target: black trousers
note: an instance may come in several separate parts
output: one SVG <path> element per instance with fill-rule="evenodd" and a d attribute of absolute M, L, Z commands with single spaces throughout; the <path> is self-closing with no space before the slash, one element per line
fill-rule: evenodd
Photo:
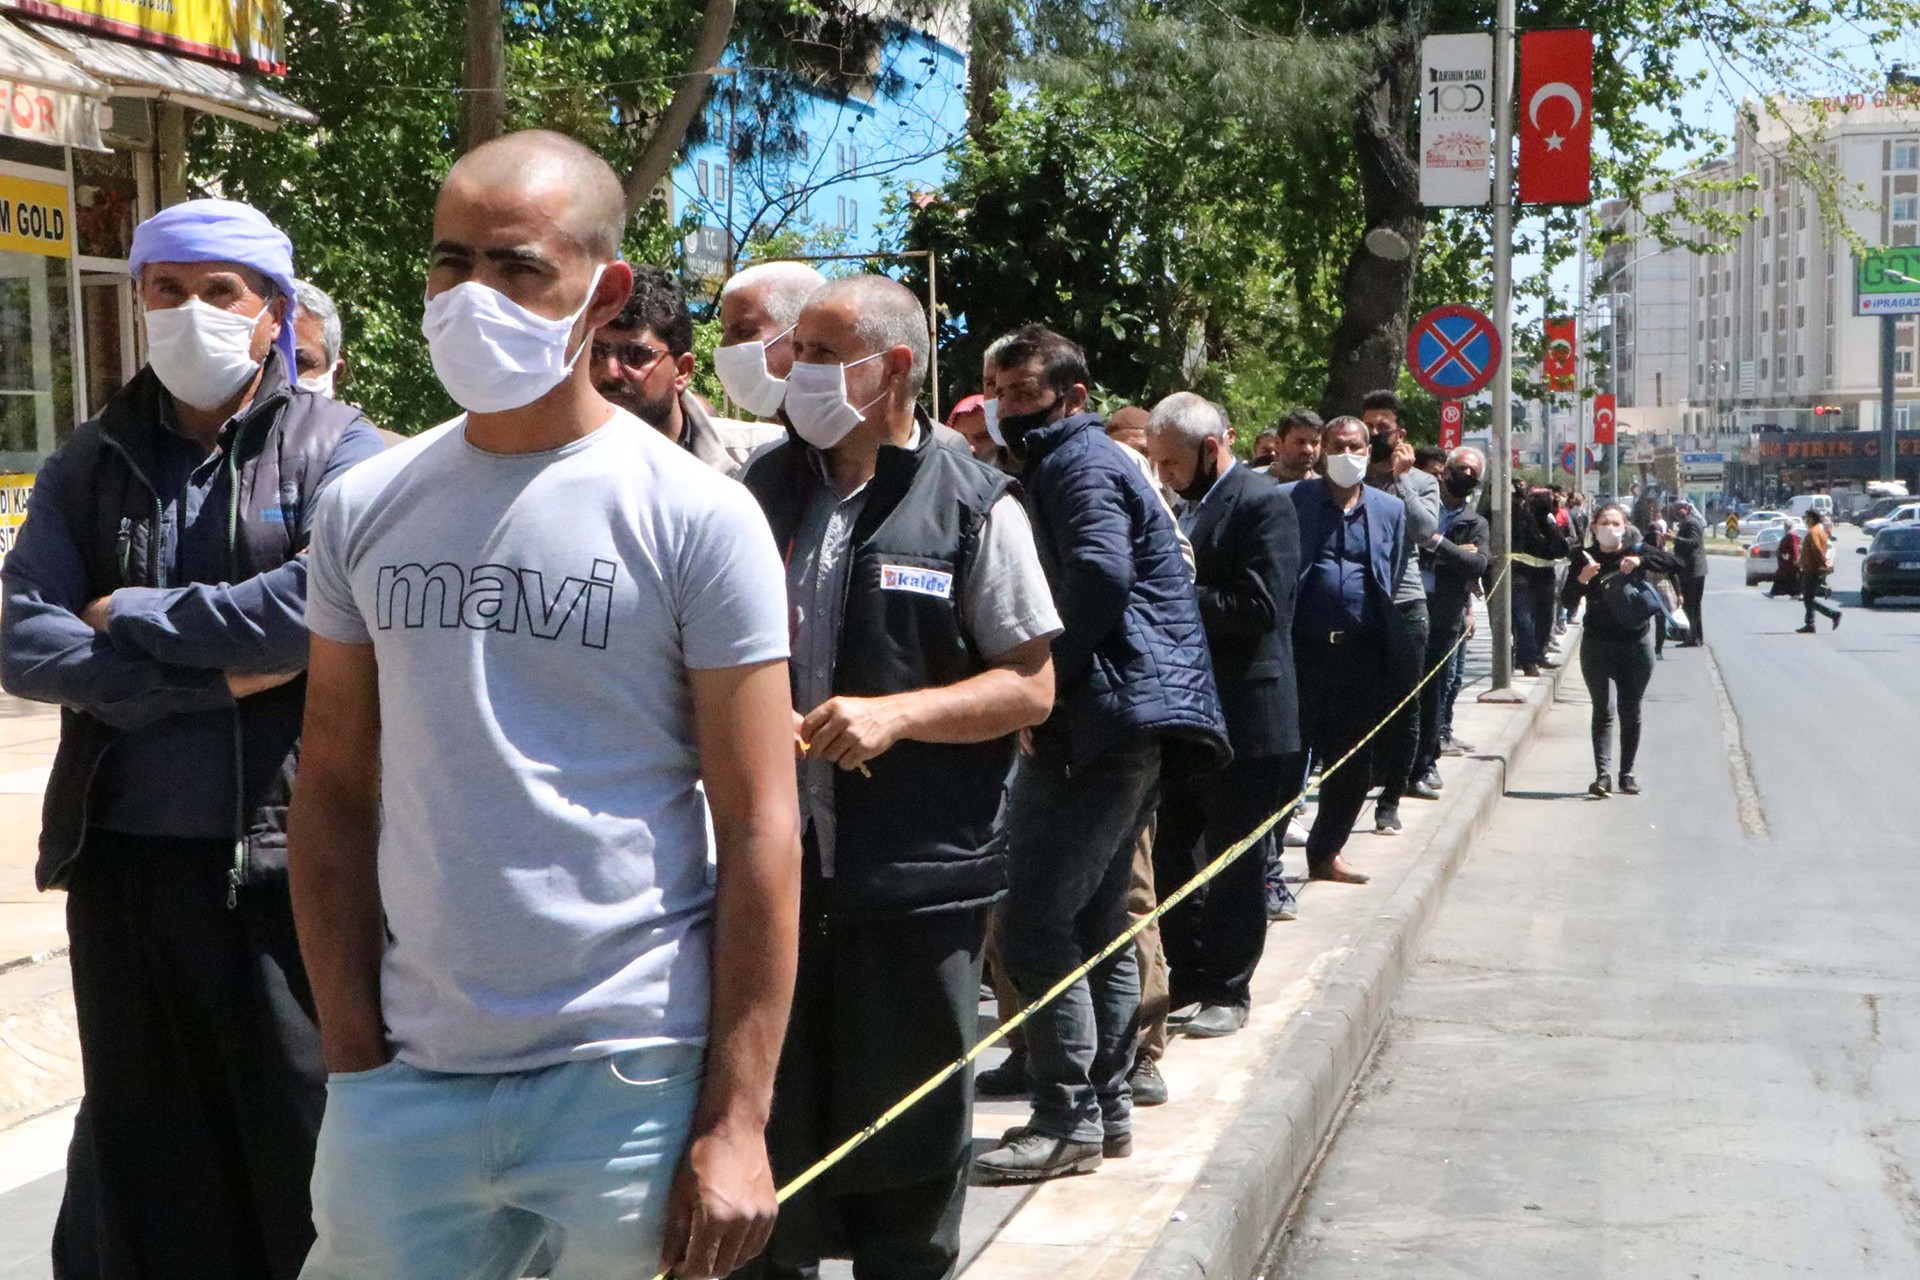
<path fill-rule="evenodd" d="M 1160 936 L 1168 967 L 1172 1009 L 1192 1002 L 1250 1007 L 1250 980 L 1262 956 L 1267 929 L 1264 892 L 1265 846 L 1257 842 L 1211 881 L 1160 919 Z M 1163 900 L 1229 847 L 1239 841 L 1296 794 L 1304 765 L 1303 753 L 1234 760 L 1226 769 L 1199 778 L 1184 776 L 1164 780 L 1153 849 L 1156 897 Z M 1269 839 L 1283 838 L 1287 823 L 1283 818 Z"/>
<path fill-rule="evenodd" d="M 1579 662 L 1592 704 L 1591 731 L 1596 772 L 1610 772 L 1611 737 L 1616 705 L 1619 722 L 1620 770 L 1624 775 L 1633 771 L 1641 737 L 1643 696 L 1652 676 L 1654 659 L 1649 635 L 1631 639 L 1600 638 L 1589 633 L 1582 641 Z"/>
<path fill-rule="evenodd" d="M 1682 575 L 1679 580 L 1682 603 L 1690 624 L 1689 644 L 1704 644 L 1704 630 L 1702 609 L 1706 580 L 1706 575 Z"/>
<path fill-rule="evenodd" d="M 1378 714 L 1391 704 L 1381 700 L 1381 690 L 1393 680 L 1384 637 L 1374 630 L 1351 632 L 1341 643 L 1331 644 L 1323 637 L 1295 631 L 1294 643 L 1304 743 L 1323 769 L 1333 768 L 1377 722 Z M 1310 875 L 1322 871 L 1345 846 L 1371 787 L 1375 738 L 1321 783 L 1314 823 L 1308 837 L 1307 852 Z"/>
<path fill-rule="evenodd" d="M 314 1148 L 324 1105 L 324 1071 L 312 1001 L 299 956 L 285 885 L 245 888 L 231 911 L 225 906 L 232 842 L 131 837 L 95 830 L 75 870 L 66 907 L 85 1090 L 68 1159 L 66 1191 L 52 1246 L 56 1280 L 182 1277 L 211 1280 L 294 1280 L 314 1238 L 309 1195 Z"/>
<path fill-rule="evenodd" d="M 1813 627 L 1816 611 L 1832 620 L 1840 616 L 1840 608 L 1821 602 L 1820 593 L 1826 581 L 1826 573 L 1802 571 L 1801 597 L 1804 607 L 1804 625 Z"/>
<path fill-rule="evenodd" d="M 1422 777 L 1436 766 L 1442 749 L 1441 726 L 1448 683 L 1445 672 L 1438 672 L 1429 679 L 1420 694 L 1419 748 L 1415 757 L 1412 777 Z M 1463 615 L 1455 619 L 1434 618 L 1426 638 L 1423 675 L 1448 661 L 1466 629 L 1466 619 Z"/>
<path fill-rule="evenodd" d="M 1422 735 L 1423 707 L 1421 698 L 1415 698 L 1398 712 L 1379 737 L 1381 768 L 1379 806 L 1394 809 L 1409 786 Z M 1417 654 L 1425 654 L 1430 630 L 1429 612 L 1424 600 L 1396 604 L 1406 624 L 1412 651 Z M 1406 673 L 1406 678 L 1389 689 L 1389 707 L 1405 697 L 1426 669 L 1424 664 L 1420 670 Z M 1428 683 L 1428 689 L 1438 684 L 1437 679 Z"/>
<path fill-rule="evenodd" d="M 817 910 L 818 880 L 810 873 L 805 896 L 795 1000 L 776 1080 L 768 1144 L 776 1184 L 784 1185 L 965 1051 L 977 1040 L 986 907 L 859 921 L 830 921 Z M 943 1280 L 957 1272 L 960 1223 L 971 1157 L 972 1075 L 970 1067 L 910 1110 L 830 1172 L 783 1205 L 768 1250 L 736 1276 L 783 1280 L 814 1275 L 822 1257 L 850 1257 L 858 1280 Z"/>

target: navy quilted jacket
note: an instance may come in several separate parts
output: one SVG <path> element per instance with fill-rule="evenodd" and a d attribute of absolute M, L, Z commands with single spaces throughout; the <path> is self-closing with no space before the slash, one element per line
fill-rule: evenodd
<path fill-rule="evenodd" d="M 1025 499 L 1042 562 L 1065 628 L 1052 644 L 1057 686 L 1054 715 L 1035 734 L 1040 749 L 1069 751 L 1078 766 L 1151 735 L 1163 739 L 1167 770 L 1205 772 L 1225 765 L 1231 754 L 1191 572 L 1181 554 L 1172 521 L 1135 464 L 1104 433 L 1102 419 L 1088 412 L 1033 430 L 1026 437 Z"/>

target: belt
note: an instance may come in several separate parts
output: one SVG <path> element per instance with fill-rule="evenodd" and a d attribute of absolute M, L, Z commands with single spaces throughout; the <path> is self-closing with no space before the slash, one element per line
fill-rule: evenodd
<path fill-rule="evenodd" d="M 1359 627 L 1332 631 L 1311 630 L 1294 630 L 1295 639 L 1332 646 L 1337 646 L 1353 642 L 1362 638 L 1367 633 Z"/>

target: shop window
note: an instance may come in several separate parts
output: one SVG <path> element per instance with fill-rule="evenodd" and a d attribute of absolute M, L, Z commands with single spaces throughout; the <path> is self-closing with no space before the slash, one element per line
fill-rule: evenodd
<path fill-rule="evenodd" d="M 137 184 L 133 166 L 135 157 L 125 152 L 103 154 L 77 150 L 73 152 L 73 194 L 76 233 L 81 256 L 124 261 L 129 256 L 134 226 L 137 219 Z"/>
<path fill-rule="evenodd" d="M 36 471 L 42 458 L 71 433 L 76 417 L 73 396 L 71 280 L 68 259 L 0 250 L 0 471 Z"/>

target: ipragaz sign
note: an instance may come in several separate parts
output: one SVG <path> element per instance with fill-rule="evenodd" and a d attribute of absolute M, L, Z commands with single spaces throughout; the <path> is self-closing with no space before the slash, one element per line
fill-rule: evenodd
<path fill-rule="evenodd" d="M 1855 316 L 1902 315 L 1920 313 L 1920 246 L 1905 246 L 1872 250 L 1855 256 Z"/>

